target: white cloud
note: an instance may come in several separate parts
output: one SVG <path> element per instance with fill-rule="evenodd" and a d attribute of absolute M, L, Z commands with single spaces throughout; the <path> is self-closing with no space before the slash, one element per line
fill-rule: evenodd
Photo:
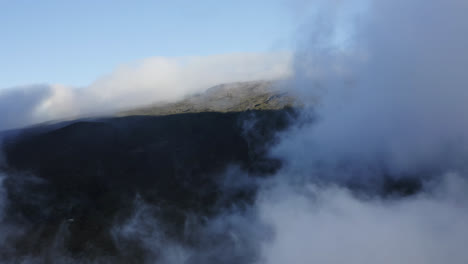
<path fill-rule="evenodd" d="M 279 263 L 294 263 L 301 264 L 312 263 L 347 264 L 370 263 L 406 263 L 410 264 L 466 263 L 468 256 L 465 246 L 468 242 L 468 211 L 465 205 L 468 201 L 465 191 L 468 186 L 466 180 L 454 175 L 447 175 L 440 189 L 431 194 L 425 193 L 416 197 L 392 200 L 358 199 L 345 189 L 330 187 L 325 188 L 312 185 L 307 185 L 307 195 L 290 190 L 286 191 L 271 191 L 257 203 L 262 221 L 274 230 L 273 239 L 263 245 L 260 263 L 274 264 Z"/>
<path fill-rule="evenodd" d="M 213 86 L 221 83 L 268 79 L 266 80 L 286 78 L 291 75 L 291 56 L 287 53 L 235 53 L 200 57 L 154 57 L 130 64 L 122 65 L 109 74 L 98 79 L 89 86 L 78 88 L 58 84 L 17 88 L 9 89 L 0 93 L 0 101 L 4 102 L 2 106 L 2 113 L 7 113 L 0 125 L 0 129 L 16 127 L 53 119 L 70 118 L 86 115 L 107 113 L 121 109 L 157 102 L 177 100 L 189 94 L 200 92 Z"/>
<path fill-rule="evenodd" d="M 286 54 L 251 54 L 240 53 L 236 54 L 227 54 L 202 57 L 179 57 L 173 58 L 157 57 L 146 59 L 135 66 L 122 66 L 108 76 L 99 79 L 88 87 L 84 89 L 83 94 L 91 104 L 95 104 L 95 99 L 107 106 L 114 104 L 119 104 L 124 107 L 150 103 L 156 101 L 166 101 L 175 100 L 189 94 L 202 91 L 212 86 L 222 83 L 229 82 L 284 78 L 290 76 L 290 56 Z M 97 108 L 102 109 L 102 105 Z"/>
<path fill-rule="evenodd" d="M 324 15 L 312 20 L 319 27 L 305 29 L 306 37 L 294 59 L 295 73 L 293 82 L 302 98 L 320 96 L 320 105 L 307 114 L 317 117 L 315 122 L 300 126 L 282 135 L 280 144 L 274 149 L 274 155 L 287 162 L 278 176 L 276 188 L 265 190 L 256 205 L 264 222 L 271 227 L 276 236 L 263 246 L 261 263 L 412 263 L 468 263 L 468 254 L 464 246 L 468 243 L 467 177 L 468 141 L 468 103 L 468 53 L 464 51 L 468 45 L 468 33 L 467 1 L 451 0 L 444 1 L 430 0 L 373 0 L 365 14 L 355 14 L 354 26 L 348 43 L 336 46 L 336 34 L 340 34 L 340 15 L 347 12 L 345 3 L 352 5 L 356 1 L 314 1 L 326 5 Z M 420 180 L 423 187 L 417 196 L 393 198 L 381 193 L 382 185 L 390 177 L 400 179 L 404 177 Z M 355 191 L 358 184 L 365 184 L 365 188 Z"/>
<path fill-rule="evenodd" d="M 276 151 L 280 156 L 297 165 L 297 169 L 310 175 L 317 171 L 317 162 L 323 168 L 327 166 L 332 172 L 326 176 L 339 177 L 337 168 L 346 164 L 362 170 L 358 174 L 374 174 L 375 169 L 386 169 L 389 174 L 415 174 L 448 167 L 466 167 L 463 157 L 468 157 L 468 120 L 466 116 L 468 109 L 468 80 L 466 72 L 468 65 L 468 53 L 464 51 L 468 45 L 468 35 L 460 32 L 468 32 L 468 21 L 463 11 L 468 8 L 468 2 L 459 0 L 437 1 L 416 0 L 412 1 L 396 0 L 392 1 L 374 0 L 365 13 L 355 13 L 354 26 L 345 51 L 334 46 L 334 36 L 340 28 L 340 13 L 348 15 L 346 7 L 341 0 L 324 10 L 339 9 L 326 12 L 331 16 L 322 16 L 318 19 L 324 27 L 312 28 L 308 33 L 312 35 L 306 39 L 294 60 L 295 70 L 294 84 L 303 98 L 313 95 L 321 97 L 320 106 L 314 109 L 319 122 L 288 134 Z M 348 5 L 355 1 L 347 1 Z"/>

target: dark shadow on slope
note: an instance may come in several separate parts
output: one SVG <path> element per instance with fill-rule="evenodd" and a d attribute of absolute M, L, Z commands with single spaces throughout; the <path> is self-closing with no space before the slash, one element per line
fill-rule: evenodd
<path fill-rule="evenodd" d="M 266 176 L 274 173 L 281 165 L 280 161 L 267 157 L 267 150 L 275 141 L 275 133 L 289 127 L 296 114 L 293 109 L 265 111 L 251 111 L 231 113 L 203 113 L 162 116 L 133 116 L 80 121 L 69 123 L 32 128 L 10 136 L 3 143 L 8 166 L 6 170 L 10 176 L 5 182 L 9 197 L 8 220 L 28 227 L 24 236 L 11 242 L 19 255 L 42 254 L 53 244 L 60 229 L 66 222 L 65 251 L 77 257 L 85 251 L 88 256 L 111 255 L 120 255 L 109 232 L 111 224 L 126 218 L 132 211 L 132 204 L 137 193 L 145 202 L 160 208 L 158 217 L 167 225 L 167 232 L 176 237 L 180 235 L 187 213 L 209 217 L 215 214 L 222 208 L 241 203 L 249 203 L 255 195 L 255 189 L 227 191 L 217 183 L 228 165 L 236 165 L 247 172 L 238 177 Z"/>

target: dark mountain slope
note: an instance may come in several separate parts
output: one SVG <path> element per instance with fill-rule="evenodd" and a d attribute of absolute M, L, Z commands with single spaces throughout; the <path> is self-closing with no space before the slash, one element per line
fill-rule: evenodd
<path fill-rule="evenodd" d="M 224 190 L 219 183 L 224 172 L 228 166 L 236 165 L 253 177 L 271 174 L 280 166 L 279 161 L 267 157 L 266 150 L 275 140 L 275 132 L 285 129 L 295 115 L 292 109 L 283 110 L 185 114 L 162 116 L 134 116 L 77 121 L 70 124 L 30 129 L 6 139 L 4 143 L 5 156 L 8 164 L 6 170 L 10 176 L 5 182 L 9 197 L 8 215 L 11 222 L 20 222 L 31 227 L 25 239 L 14 242 L 18 249 L 39 254 L 52 243 L 55 234 L 63 223 L 67 223 L 70 235 L 66 243 L 68 251 L 78 255 L 91 245 L 96 250 L 119 255 L 108 230 L 111 223 L 129 215 L 134 198 L 138 195 L 146 202 L 161 207 L 160 217 L 177 236 L 187 214 L 210 216 L 222 207 L 229 207 L 232 203 L 247 202 L 253 198 L 253 189 Z M 34 199 L 24 193 L 34 195 Z"/>

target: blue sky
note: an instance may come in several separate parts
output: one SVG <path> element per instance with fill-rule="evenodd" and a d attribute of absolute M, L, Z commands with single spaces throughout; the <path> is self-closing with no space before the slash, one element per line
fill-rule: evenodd
<path fill-rule="evenodd" d="M 78 1 L 58 0 L 0 0 L 0 88 L 37 83 L 60 83 L 68 85 L 81 86 L 87 85 L 98 77 L 110 72 L 118 65 L 154 56 L 201 56 L 215 54 L 238 52 L 265 52 L 289 50 L 291 37 L 295 28 L 293 14 L 284 0 L 236 1 L 154 1 L 82 0 Z"/>

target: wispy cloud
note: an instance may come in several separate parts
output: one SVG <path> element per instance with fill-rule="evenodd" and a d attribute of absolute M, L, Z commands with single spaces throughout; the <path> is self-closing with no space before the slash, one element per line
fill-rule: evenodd
<path fill-rule="evenodd" d="M 99 78 L 88 86 L 79 88 L 60 84 L 42 85 L 14 88 L 8 89 L 0 92 L 2 115 L 1 129 L 23 126 L 38 122 L 63 118 L 69 118 L 93 114 L 103 114 L 122 109 L 155 102 L 172 101 L 190 94 L 200 92 L 220 83 L 267 79 L 278 79 L 285 78 L 291 75 L 291 55 L 287 53 L 234 53 L 208 56 L 192 57 L 156 57 L 150 58 L 130 64 L 124 64 L 105 76 Z"/>

